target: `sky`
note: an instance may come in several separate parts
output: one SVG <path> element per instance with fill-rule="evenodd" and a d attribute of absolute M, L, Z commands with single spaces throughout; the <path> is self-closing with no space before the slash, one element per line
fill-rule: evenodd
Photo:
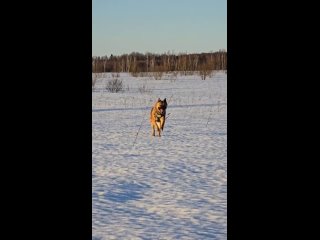
<path fill-rule="evenodd" d="M 93 0 L 92 3 L 92 56 L 105 56 L 127 54 L 134 52 L 144 53 L 148 52 L 161 54 L 169 51 L 175 53 L 197 53 L 215 51 L 222 49 L 227 50 L 227 0 Z"/>

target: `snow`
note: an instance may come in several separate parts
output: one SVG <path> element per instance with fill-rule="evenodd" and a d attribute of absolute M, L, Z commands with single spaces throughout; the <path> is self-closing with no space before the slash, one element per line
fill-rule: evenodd
<path fill-rule="evenodd" d="M 224 71 L 217 71 L 209 78 L 202 80 L 197 74 L 188 76 L 178 75 L 176 79 L 170 74 L 165 75 L 162 80 L 155 80 L 150 77 L 134 77 L 126 73 L 121 73 L 119 79 L 123 80 L 125 91 L 118 93 L 109 93 L 105 88 L 107 81 L 113 78 L 110 74 L 105 74 L 103 78 L 98 79 L 92 94 L 92 194 L 92 239 L 227 239 L 227 76 Z M 149 116 L 151 108 L 158 98 L 167 98 L 168 105 L 167 112 L 168 117 L 161 137 L 152 137 Z M 153 92 L 140 93 L 139 89 L 143 84 Z"/>

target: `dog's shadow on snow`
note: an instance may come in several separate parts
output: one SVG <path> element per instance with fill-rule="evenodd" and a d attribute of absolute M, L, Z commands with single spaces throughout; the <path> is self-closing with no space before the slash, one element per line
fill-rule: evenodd
<path fill-rule="evenodd" d="M 124 203 L 131 200 L 138 200 L 143 198 L 144 191 L 150 188 L 150 186 L 146 184 L 130 182 L 119 182 L 118 184 L 114 184 L 111 191 L 107 192 L 106 196 L 105 197 L 106 199 L 111 201 L 120 203 Z"/>

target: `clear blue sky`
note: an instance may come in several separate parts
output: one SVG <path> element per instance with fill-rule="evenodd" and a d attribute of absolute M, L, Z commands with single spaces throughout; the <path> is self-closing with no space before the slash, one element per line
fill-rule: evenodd
<path fill-rule="evenodd" d="M 168 51 L 195 53 L 215 51 L 222 49 L 227 50 L 227 0 L 93 0 L 92 37 L 92 56 L 119 55 L 126 53 L 137 52 L 144 53 L 148 52 L 157 53 L 163 53 Z"/>

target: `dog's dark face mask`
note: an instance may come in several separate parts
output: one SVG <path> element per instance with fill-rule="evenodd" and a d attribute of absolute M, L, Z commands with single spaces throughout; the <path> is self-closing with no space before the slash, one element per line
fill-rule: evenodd
<path fill-rule="evenodd" d="M 167 107 L 166 97 L 163 101 L 159 98 L 157 104 L 157 110 L 162 114 L 164 114 Z"/>

